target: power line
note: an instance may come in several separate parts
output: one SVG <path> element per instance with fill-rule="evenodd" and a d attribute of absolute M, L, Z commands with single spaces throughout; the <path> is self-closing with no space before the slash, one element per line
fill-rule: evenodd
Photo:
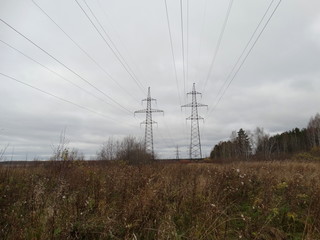
<path fill-rule="evenodd" d="M 134 75 L 128 68 L 121 59 L 116 52 L 108 42 L 100 31 L 94 23 L 87 13 L 79 3 L 78 0 L 74 0 L 90 22 L 94 28 L 96 30 L 103 40 L 107 45 L 118 60 L 122 66 L 123 66 L 126 71 L 135 82 L 142 92 L 144 93 L 143 86 L 141 82 L 137 79 L 136 79 Z M 89 9 L 90 11 L 90 8 Z"/>
<path fill-rule="evenodd" d="M 186 9 L 187 7 L 186 14 L 186 20 L 187 18 L 186 23 L 186 84 L 188 87 L 189 75 L 189 0 L 186 0 Z"/>
<path fill-rule="evenodd" d="M 55 21 L 54 21 L 52 17 L 50 17 L 48 13 L 42 8 L 33 0 L 31 0 L 36 7 L 51 20 L 51 22 L 55 24 L 72 42 L 93 62 L 94 62 L 96 66 L 108 76 L 112 81 L 116 83 L 118 87 L 122 89 L 124 91 L 134 99 L 136 100 L 131 94 L 131 93 L 121 86 L 118 81 L 115 80 L 108 71 L 103 68 L 93 57 L 76 42 L 63 28 L 59 26 L 59 24 Z"/>
<path fill-rule="evenodd" d="M 173 45 L 172 34 L 170 24 L 168 7 L 167 2 L 168 1 L 164 0 L 165 5 L 166 15 L 168 29 L 170 41 L 171 51 L 173 62 L 174 69 L 176 82 L 177 86 L 178 94 L 180 105 L 182 105 L 181 102 L 180 92 L 180 88 L 178 79 L 177 74 L 176 62 L 175 57 Z M 187 134 L 186 129 L 184 130 L 185 134 Z M 182 111 L 181 114 L 182 116 Z M 170 133 L 170 131 L 168 132 Z M 172 134 L 168 134 L 170 135 Z"/>
<path fill-rule="evenodd" d="M 120 35 L 117 27 L 115 27 L 109 14 L 103 6 L 100 0 L 96 0 L 99 9 L 103 14 L 105 18 L 105 19 L 109 24 L 119 41 L 128 57 L 129 61 L 136 70 L 141 77 L 142 75 L 142 79 L 144 74 L 145 73 L 141 72 L 140 66 L 137 65 L 135 60 L 132 57 L 132 55 L 128 49 L 126 44 L 127 44 Z M 139 99 L 138 101 L 140 101 Z"/>
<path fill-rule="evenodd" d="M 171 51 L 173 62 L 175 77 L 178 92 L 179 102 L 181 106 L 181 104 L 180 89 L 178 81 L 177 72 L 175 57 L 174 51 L 173 48 L 173 44 L 171 31 L 169 18 L 167 2 L 168 1 L 164 0 L 166 13 L 167 23 L 169 35 L 170 41 Z"/>
<path fill-rule="evenodd" d="M 198 54 L 196 64 L 197 62 L 196 68 L 199 69 L 200 67 L 200 61 L 202 60 L 201 55 L 202 46 L 203 40 L 203 35 L 205 23 L 207 11 L 207 6 L 208 0 L 205 0 L 203 10 L 201 24 L 199 37 L 200 37 L 199 42 Z M 196 80 L 197 83 L 199 83 L 199 80 Z M 193 76 L 196 78 L 197 76 L 198 75 Z M 199 76 L 198 78 L 200 78 Z"/>
<path fill-rule="evenodd" d="M 0 21 L 1 21 L 10 28 L 21 36 L 39 49 L 57 62 L 63 66 L 71 72 L 77 76 L 82 80 L 88 84 L 93 88 L 102 94 L 117 105 L 124 110 L 128 112 L 133 113 L 128 109 L 112 98 L 104 92 L 95 86 L 83 77 L 73 70 L 67 66 L 55 57 L 38 45 L 30 39 L 24 35 L 20 32 L 5 21 L 2 19 L 0 19 Z"/>
<path fill-rule="evenodd" d="M 184 32 L 183 15 L 183 5 L 182 1 L 184 0 L 180 0 L 180 16 L 181 26 L 180 24 L 181 30 L 181 36 L 182 50 L 182 54 L 183 70 L 183 74 L 184 90 L 184 94 L 186 91 L 186 84 L 185 79 L 186 81 L 185 66 L 185 55 L 184 51 L 185 53 L 184 38 Z"/>
<path fill-rule="evenodd" d="M 217 97 L 217 99 L 226 84 L 228 79 L 232 76 L 231 75 L 234 71 L 236 67 L 237 66 L 244 55 L 249 46 L 253 39 L 266 16 L 269 11 L 275 0 L 272 0 L 257 26 L 252 34 L 250 38 L 236 62 L 233 66 L 231 70 L 226 78 L 226 79 L 221 87 L 218 92 Z"/>
<path fill-rule="evenodd" d="M 143 87 L 144 87 L 142 83 L 141 83 L 137 77 L 134 72 L 129 65 L 126 60 L 118 49 L 116 45 L 99 20 L 96 16 L 95 14 L 87 3 L 87 1 L 85 0 L 83 0 L 85 4 L 94 18 L 96 20 L 100 27 L 103 31 L 107 37 L 111 44 L 114 48 L 115 50 L 118 54 L 124 63 L 130 71 L 139 84 Z"/>
<path fill-rule="evenodd" d="M 244 64 L 246 60 L 250 54 L 266 28 L 282 1 L 283 0 L 280 0 L 264 25 L 262 29 L 251 47 L 244 58 L 231 79 L 230 80 L 227 86 L 220 97 L 217 102 L 211 110 L 210 113 L 214 111 L 214 110 L 220 102 L 222 98 L 226 92 L 237 75 Z M 227 82 L 228 78 L 227 78 L 225 82 Z M 227 75 L 230 76 L 231 76 L 231 74 Z"/>
<path fill-rule="evenodd" d="M 29 87 L 42 93 L 50 96 L 59 100 L 70 104 L 79 108 L 83 109 L 92 113 L 100 116 L 107 119 L 111 119 L 110 118 L 103 114 L 95 111 L 86 107 L 70 101 L 68 100 L 55 95 L 41 89 L 29 84 L 19 80 L 13 77 L 12 77 L 0 72 L 1 75 L 12 80 Z M 112 120 L 117 122 L 116 120 L 112 119 Z"/>
<path fill-rule="evenodd" d="M 203 92 L 205 92 L 206 86 L 209 79 L 211 75 L 212 70 L 214 66 L 218 52 L 220 48 L 222 40 L 226 27 L 230 14 L 233 2 L 233 0 L 230 0 L 227 11 L 226 17 L 225 17 L 223 25 L 219 36 L 218 40 L 213 57 L 211 62 L 207 76 L 205 82 L 203 89 Z"/>
<path fill-rule="evenodd" d="M 0 39 L 0 43 L 1 42 L 6 45 L 10 48 L 14 50 L 30 60 L 36 63 L 47 70 L 54 74 L 65 81 L 66 81 L 74 86 L 90 95 L 99 100 L 104 102 L 109 105 L 111 104 L 109 103 L 103 99 L 102 99 L 78 85 L 74 83 L 70 80 L 66 78 L 60 74 L 53 70 L 47 67 L 38 61 L 32 58 L 21 51 L 13 46 L 4 41 Z"/>

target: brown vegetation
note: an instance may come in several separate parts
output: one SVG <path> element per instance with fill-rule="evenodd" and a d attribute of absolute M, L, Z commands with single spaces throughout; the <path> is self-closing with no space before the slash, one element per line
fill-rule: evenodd
<path fill-rule="evenodd" d="M 194 164 L 164 163 L 132 166 L 121 162 L 100 162 L 69 161 L 65 162 L 52 162 L 35 165 L 27 168 L 21 167 L 0 166 L 0 239 L 220 239 L 253 239 L 257 240 L 280 239 L 320 239 L 320 165 L 315 163 L 292 162 L 256 163 L 237 163 L 221 165 L 215 164 Z"/>

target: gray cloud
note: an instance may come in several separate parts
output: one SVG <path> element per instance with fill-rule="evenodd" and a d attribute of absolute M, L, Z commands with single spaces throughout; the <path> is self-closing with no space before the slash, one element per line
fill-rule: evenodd
<path fill-rule="evenodd" d="M 185 91 L 190 91 L 194 81 L 198 91 L 203 91 L 201 102 L 209 105 L 209 111 L 200 108 L 200 114 L 206 118 L 204 123 L 200 122 L 204 156 L 208 155 L 214 144 L 229 137 L 232 131 L 242 128 L 253 130 L 257 125 L 263 127 L 272 134 L 296 127 L 305 127 L 310 117 L 319 111 L 320 72 L 319 68 L 320 42 L 320 1 L 313 0 L 306 3 L 296 0 L 282 2 L 278 10 L 240 71 L 213 112 L 212 109 L 219 97 L 217 93 L 271 1 L 235 1 L 212 73 L 206 86 L 204 84 L 215 49 L 228 5 L 228 1 L 190 1 L 188 39 L 186 28 L 184 42 L 188 49 L 185 55 L 188 65 L 187 82 L 183 82 L 183 71 L 179 2 L 167 0 L 179 85 L 178 89 L 175 79 L 164 5 L 164 1 L 87 1 L 90 6 L 145 89 L 141 91 L 86 18 L 74 1 L 56 1 L 40 0 L 36 1 L 60 26 L 112 76 L 113 81 L 82 52 L 30 1 L 4 0 L 0 3 L 0 17 L 16 28 L 40 46 L 126 108 L 130 110 L 132 114 L 124 111 L 104 96 L 0 22 L 0 39 L 12 45 L 37 61 L 93 94 L 96 98 L 89 95 L 0 42 L 0 72 L 11 76 L 60 97 L 103 114 L 105 118 L 43 94 L 0 75 L 0 147 L 10 144 L 6 158 L 18 159 L 48 158 L 52 152 L 51 146 L 58 143 L 61 130 L 66 129 L 66 136 L 70 141 L 70 145 L 84 152 L 88 158 L 94 155 L 104 141 L 111 136 L 119 139 L 128 135 L 144 137 L 144 129 L 138 125 L 146 118 L 142 115 L 134 117 L 133 111 L 144 108 L 140 100 L 146 97 L 147 86 L 151 87 L 152 96 L 159 101 L 153 107 L 165 110 L 165 115 L 153 115 L 159 126 L 154 129 L 154 147 L 160 157 L 175 158 L 177 144 L 182 157 L 187 157 L 190 138 L 190 123 L 184 119 L 190 114 L 190 109 L 181 111 L 179 96 L 182 104 L 192 99 L 185 98 Z"/>

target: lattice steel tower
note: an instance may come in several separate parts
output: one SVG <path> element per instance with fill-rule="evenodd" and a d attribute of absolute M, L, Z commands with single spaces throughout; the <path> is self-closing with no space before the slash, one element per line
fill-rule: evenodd
<path fill-rule="evenodd" d="M 142 100 L 142 102 L 145 101 L 147 102 L 147 108 L 142 110 L 135 111 L 134 114 L 139 113 L 146 113 L 146 120 L 142 122 L 141 123 L 141 124 L 145 124 L 145 147 L 146 151 L 153 155 L 151 156 L 154 157 L 153 138 L 153 124 L 154 124 L 158 123 L 152 120 L 152 113 L 155 112 L 160 112 L 164 113 L 164 110 L 152 109 L 151 105 L 152 101 L 156 101 L 156 99 L 151 98 L 150 89 L 150 87 L 148 87 L 148 94 L 147 98 Z"/>
<path fill-rule="evenodd" d="M 195 83 L 193 83 L 193 87 L 191 92 L 187 93 L 188 95 L 192 94 L 192 102 L 182 106 L 180 107 L 191 107 L 191 116 L 187 118 L 187 120 L 191 120 L 191 135 L 190 148 L 189 153 L 190 159 L 198 159 L 202 158 L 201 146 L 200 135 L 199 123 L 199 119 L 205 119 L 198 115 L 198 107 L 206 107 L 209 105 L 202 104 L 197 102 L 197 95 L 201 94 L 202 93 L 196 91 L 195 87 Z"/>

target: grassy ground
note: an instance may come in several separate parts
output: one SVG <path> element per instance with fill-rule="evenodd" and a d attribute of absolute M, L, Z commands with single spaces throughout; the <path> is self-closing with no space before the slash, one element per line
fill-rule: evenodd
<path fill-rule="evenodd" d="M 244 239 L 265 240 L 298 239 L 313 240 L 320 239 L 320 164 L 279 162 L 275 163 L 236 163 L 223 165 L 213 164 L 159 164 L 139 166 L 131 166 L 124 164 L 91 164 L 87 162 L 74 162 L 72 163 L 50 163 L 24 167 L 0 166 L 0 239 L 218 239 Z"/>

